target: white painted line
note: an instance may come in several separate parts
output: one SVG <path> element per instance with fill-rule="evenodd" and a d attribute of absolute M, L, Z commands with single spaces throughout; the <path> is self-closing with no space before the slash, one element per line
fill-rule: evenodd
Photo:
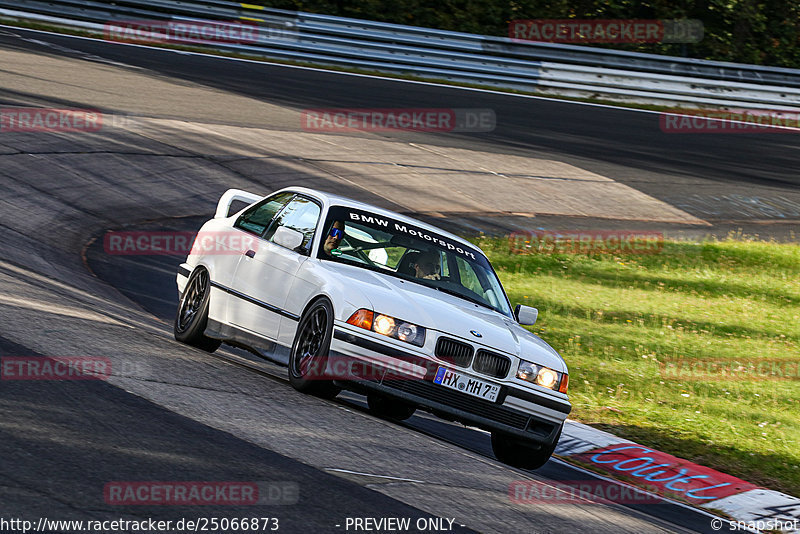
<path fill-rule="evenodd" d="M 411 482 L 420 483 L 426 483 L 420 480 L 397 477 L 392 476 L 371 474 L 369 473 L 357 472 L 344 469 L 334 468 L 324 468 L 324 470 L 364 476 L 387 479 L 394 480 Z"/>

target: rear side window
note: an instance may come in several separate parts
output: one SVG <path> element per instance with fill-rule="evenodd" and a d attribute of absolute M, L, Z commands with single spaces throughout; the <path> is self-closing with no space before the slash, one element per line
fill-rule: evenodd
<path fill-rule="evenodd" d="M 236 227 L 260 236 L 267 228 L 275 216 L 289 201 L 294 195 L 294 193 L 288 192 L 282 192 L 265 199 L 245 211 L 236 221 L 235 226 Z"/>

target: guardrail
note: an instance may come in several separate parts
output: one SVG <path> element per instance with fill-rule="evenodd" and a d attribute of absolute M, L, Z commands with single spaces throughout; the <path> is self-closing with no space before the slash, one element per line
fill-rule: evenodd
<path fill-rule="evenodd" d="M 110 22 L 129 20 L 196 21 L 249 21 L 258 25 L 257 40 L 253 42 L 208 43 L 212 48 L 272 58 L 344 66 L 531 91 L 539 93 L 671 105 L 720 106 L 768 109 L 800 109 L 800 70 L 690 59 L 579 46 L 525 41 L 276 9 L 222 0 L 171 1 L 165 0 L 124 0 L 113 2 L 73 0 L 0 0 L 0 16 L 36 20 L 102 33 Z"/>

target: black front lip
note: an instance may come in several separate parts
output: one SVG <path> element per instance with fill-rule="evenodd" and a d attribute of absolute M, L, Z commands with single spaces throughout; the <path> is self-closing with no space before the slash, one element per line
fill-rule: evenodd
<path fill-rule="evenodd" d="M 416 364 L 429 370 L 424 379 L 432 380 L 437 368 L 441 365 L 448 365 L 444 363 L 440 363 L 364 337 L 336 328 L 334 332 L 334 338 L 391 357 Z M 501 385 L 501 395 L 498 402 L 503 402 L 507 396 L 518 398 L 567 415 L 571 412 L 571 405 L 563 403 L 534 392 L 515 388 L 511 388 L 506 385 Z"/>
<path fill-rule="evenodd" d="M 494 403 L 473 398 L 467 395 L 435 386 L 432 381 L 439 364 L 434 361 L 370 339 L 336 328 L 333 338 L 394 358 L 419 365 L 428 371 L 423 381 L 395 375 L 396 380 L 392 380 L 392 375 L 384 374 L 378 379 L 336 381 L 345 387 L 366 392 L 373 391 L 415 404 L 427 410 L 447 415 L 459 421 L 491 431 L 499 431 L 547 446 L 556 438 L 560 426 L 531 414 L 502 405 L 507 396 L 513 396 L 565 414 L 571 412 L 571 405 L 559 403 L 531 392 L 520 391 L 502 384 L 498 401 Z M 341 353 L 331 352 L 337 358 L 359 361 Z M 487 412 L 491 412 L 495 417 L 486 417 Z M 417 382 L 412 385 L 405 382 Z"/>

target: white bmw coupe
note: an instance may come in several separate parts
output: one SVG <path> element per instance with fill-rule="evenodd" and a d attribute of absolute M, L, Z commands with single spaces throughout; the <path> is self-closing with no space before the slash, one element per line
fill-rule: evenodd
<path fill-rule="evenodd" d="M 215 217 L 203 225 L 186 260 L 178 269 L 179 304 L 174 327 L 175 339 L 212 352 L 223 342 L 241 347 L 288 366 L 289 383 L 302 392 L 331 397 L 346 388 L 366 395 L 371 412 L 388 419 L 405 420 L 418 409 L 491 432 L 493 450 L 499 460 L 517 467 L 534 469 L 543 466 L 552 454 L 571 406 L 567 396 L 568 372 L 564 360 L 548 344 L 519 325 L 533 325 L 538 310 L 520 305 L 513 309 L 489 261 L 479 248 L 456 236 L 406 216 L 346 198 L 304 188 L 290 186 L 265 197 L 238 190 L 228 190 L 219 201 Z M 233 201 L 244 201 L 248 206 L 233 214 L 229 214 Z"/>

